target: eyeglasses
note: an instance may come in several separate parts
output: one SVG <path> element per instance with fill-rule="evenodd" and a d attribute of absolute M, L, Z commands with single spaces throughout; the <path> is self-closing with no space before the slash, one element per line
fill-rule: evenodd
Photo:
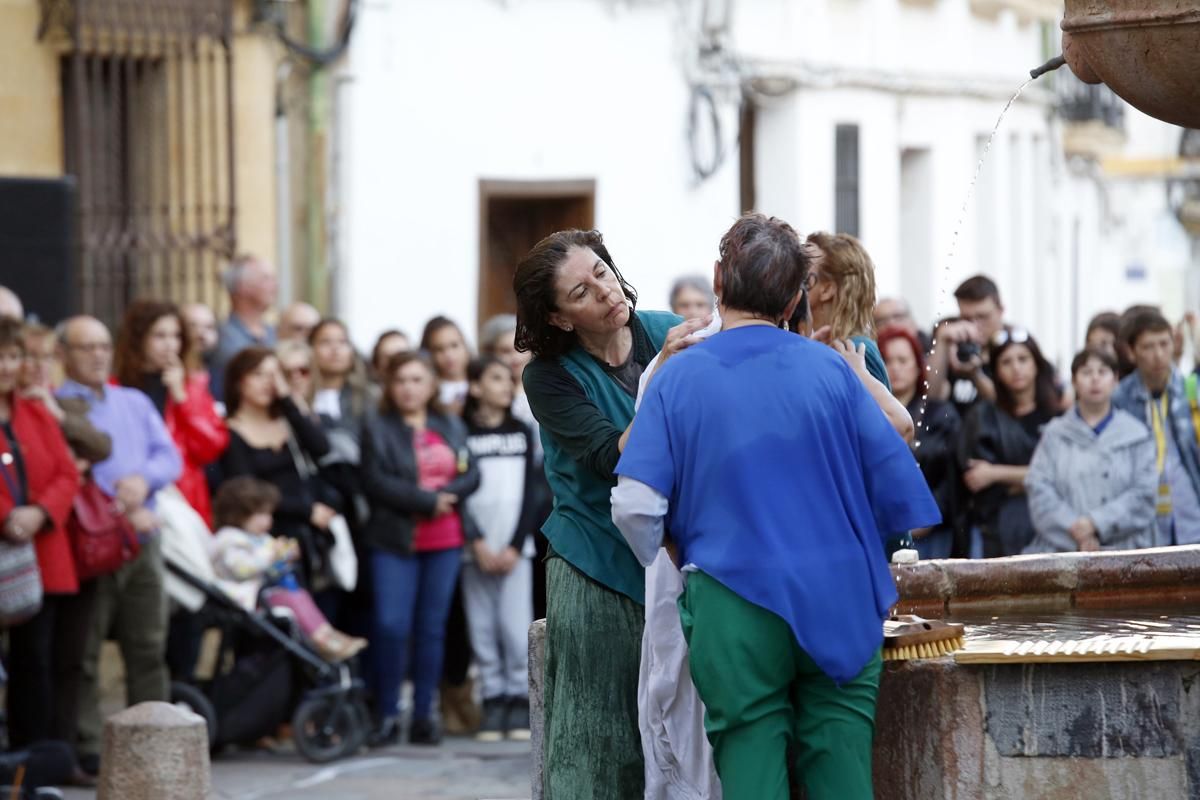
<path fill-rule="evenodd" d="M 109 342 L 93 342 L 89 343 L 71 343 L 66 345 L 67 349 L 89 353 L 108 353 L 113 351 L 113 345 Z"/>
<path fill-rule="evenodd" d="M 877 329 L 883 329 L 908 320 L 911 315 L 907 312 L 897 312 L 892 314 L 877 316 L 875 320 Z"/>
<path fill-rule="evenodd" d="M 1017 344 L 1025 344 L 1031 339 L 1030 334 L 1025 329 L 1017 327 L 1002 329 L 993 335 L 991 345 L 998 348 L 1010 343 Z"/>

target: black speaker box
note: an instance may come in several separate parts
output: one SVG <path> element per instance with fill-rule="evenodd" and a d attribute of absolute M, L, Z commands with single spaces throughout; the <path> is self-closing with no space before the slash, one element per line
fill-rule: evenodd
<path fill-rule="evenodd" d="M 48 179 L 0 177 L 0 284 L 12 290 L 21 298 L 27 314 L 51 325 L 78 312 L 78 263 L 76 193 L 75 178 L 68 177 Z"/>

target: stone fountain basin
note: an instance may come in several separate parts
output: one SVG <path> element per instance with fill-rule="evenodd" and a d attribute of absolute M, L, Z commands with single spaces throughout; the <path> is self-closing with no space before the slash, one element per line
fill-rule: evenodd
<path fill-rule="evenodd" d="M 1200 0 L 1066 0 L 1066 14 L 1062 22 L 1064 55 L 1077 76 L 1089 83 L 1103 82 L 1127 102 L 1153 117 L 1184 127 L 1200 128 Z"/>
<path fill-rule="evenodd" d="M 878 699 L 874 753 L 875 797 L 879 800 L 1051 800 L 1200 799 L 1200 660 L 1115 661 L 1094 663 L 959 663 L 952 655 L 939 658 L 885 663 Z M 1118 552 L 1039 555 L 987 560 L 946 560 L 891 567 L 901 596 L 896 610 L 934 618 L 963 618 L 971 640 L 971 619 L 1027 622 L 1062 617 L 1118 620 L 1150 614 L 1200 619 L 1200 546 Z M 530 689 L 532 720 L 532 798 L 542 798 L 542 674 L 545 622 L 539 619 L 530 628 Z"/>
<path fill-rule="evenodd" d="M 886 664 L 880 687 L 874 762 L 876 797 L 891 800 L 990 800 L 1056 798 L 1200 798 L 1200 660 L 968 664 L 949 657 Z M 1027 556 L 982 561 L 946 560 L 892 568 L 901 596 L 898 611 L 967 621 L 969 650 L 972 618 L 1029 631 L 1028 620 L 1071 620 L 1070 629 L 1128 618 L 1195 619 L 1200 612 L 1200 546 L 1121 552 Z"/>

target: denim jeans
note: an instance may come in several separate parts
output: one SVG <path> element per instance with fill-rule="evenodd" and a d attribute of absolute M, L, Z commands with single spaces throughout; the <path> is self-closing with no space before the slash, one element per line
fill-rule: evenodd
<path fill-rule="evenodd" d="M 381 717 L 394 716 L 397 712 L 401 684 L 408 674 L 411 655 L 414 686 L 413 719 L 427 719 L 431 717 L 433 693 L 442 676 L 447 618 L 461 565 L 461 547 L 404 556 L 381 550 L 371 550 L 370 562 L 375 591 L 374 635 L 371 640 L 377 710 Z"/>
<path fill-rule="evenodd" d="M 949 558 L 952 550 L 954 531 L 949 528 L 937 528 L 924 537 L 915 540 L 915 547 L 922 561 L 926 560 L 943 559 Z"/>

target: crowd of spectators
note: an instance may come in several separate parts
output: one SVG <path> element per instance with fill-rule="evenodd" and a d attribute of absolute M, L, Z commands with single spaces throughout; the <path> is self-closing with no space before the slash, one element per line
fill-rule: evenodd
<path fill-rule="evenodd" d="M 205 630 L 205 615 L 177 604 L 168 593 L 163 498 L 180 496 L 210 532 L 217 582 L 252 608 L 260 595 L 294 610 L 317 652 L 332 660 L 359 659 L 367 669 L 376 718 L 375 745 L 401 737 L 401 684 L 413 680 L 408 741 L 435 745 L 444 731 L 473 732 L 485 740 L 528 736 L 524 631 L 545 609 L 542 523 L 549 505 L 537 425 L 520 380 L 530 356 L 515 347 L 516 318 L 507 314 L 483 322 L 474 351 L 466 330 L 438 315 L 413 339 L 397 328 L 384 331 L 364 355 L 355 349 L 346 324 L 300 302 L 277 311 L 275 269 L 258 258 L 238 258 L 224 275 L 230 313 L 222 320 L 207 306 L 150 299 L 131 302 L 115 332 L 91 316 L 64 320 L 55 331 L 25 317 L 19 297 L 0 286 L 0 530 L 7 548 L 33 547 L 44 597 L 32 616 L 9 622 L 7 710 L 10 747 L 55 740 L 74 749 L 76 783 L 92 782 L 100 767 L 100 646 L 114 640 L 123 659 L 127 703 L 169 699 L 171 681 L 193 680 Z M 794 328 L 858 358 L 861 378 L 895 429 L 907 439 L 943 515 L 937 527 L 893 534 L 895 547 L 911 541 L 925 558 L 983 557 L 1200 543 L 1200 409 L 1194 365 L 1181 366 L 1183 331 L 1149 306 L 1099 314 L 1091 322 L 1067 376 L 1056 373 L 1031 332 L 1010 318 L 992 279 L 974 276 L 955 289 L 959 314 L 923 331 L 902 299 L 875 297 L 874 266 L 857 239 L 820 233 L 804 242 L 814 265 Z M 88 525 L 95 498 L 103 498 L 134 539 L 119 563 L 99 567 L 82 559 L 73 537 Z M 714 306 L 711 280 L 685 276 L 670 291 L 671 309 L 687 319 L 704 318 Z M 358 564 L 354 581 L 338 573 L 337 560 Z"/>
<path fill-rule="evenodd" d="M 58 741 L 74 752 L 72 782 L 88 786 L 99 774 L 101 645 L 113 640 L 123 661 L 127 704 L 170 699 L 172 681 L 194 681 L 209 618 L 175 600 L 168 589 L 179 503 L 208 531 L 215 586 L 251 611 L 287 607 L 315 652 L 332 661 L 357 660 L 369 681 L 376 721 L 372 744 L 394 743 L 401 734 L 401 683 L 413 680 L 408 741 L 436 745 L 445 730 L 492 740 L 529 736 L 525 630 L 545 601 L 537 554 L 546 547 L 537 529 L 548 504 L 536 428 L 519 380 L 529 356 L 514 349 L 516 319 L 509 314 L 485 322 L 475 354 L 464 330 L 444 316 L 429 320 L 418 343 L 397 328 L 383 332 L 365 357 L 353 347 L 347 325 L 299 302 L 277 311 L 273 265 L 249 256 L 234 261 L 223 276 L 231 311 L 222 319 L 207 305 L 140 299 L 130 303 L 115 331 L 91 316 L 72 317 L 52 330 L 26 317 L 19 296 L 0 286 L 0 521 L 5 548 L 35 553 L 42 600 L 7 621 L 7 728 L 11 748 Z M 97 525 L 94 510 L 130 537 L 115 563 L 93 564 L 77 542 Z"/>
<path fill-rule="evenodd" d="M 896 394 L 915 422 L 914 452 L 941 507 L 944 522 L 933 530 L 915 532 L 916 545 L 924 557 L 994 557 L 1023 553 L 1163 546 L 1200 542 L 1200 463 L 1197 446 L 1200 417 L 1195 388 L 1195 364 L 1182 365 L 1187 324 L 1172 325 L 1156 307 L 1141 306 L 1094 316 L 1066 375 L 1058 375 L 1030 331 L 1008 318 L 996 283 L 982 274 L 964 281 L 954 292 L 960 314 L 940 322 L 928 333 L 918 327 L 902 298 L 882 298 L 875 307 L 876 336 Z"/>

